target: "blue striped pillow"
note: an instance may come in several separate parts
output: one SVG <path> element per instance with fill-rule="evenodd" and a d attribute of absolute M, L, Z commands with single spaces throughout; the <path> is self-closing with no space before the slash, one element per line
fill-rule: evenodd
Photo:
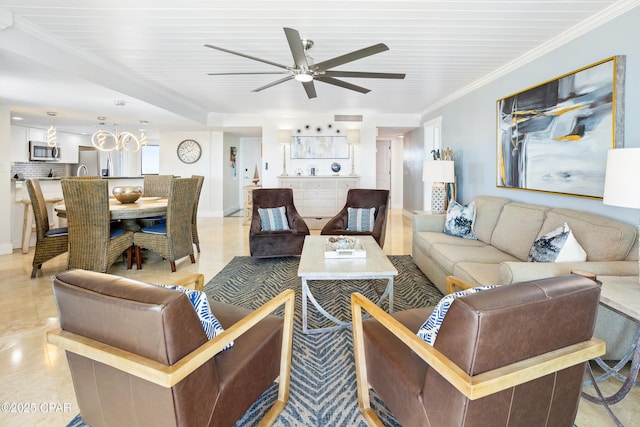
<path fill-rule="evenodd" d="M 420 328 L 416 334 L 427 343 L 433 346 L 441 325 L 448 310 L 455 299 L 470 294 L 489 289 L 495 288 L 495 285 L 485 286 L 477 287 L 456 292 L 447 295 L 442 298 L 435 307 L 431 315 Z"/>
<path fill-rule="evenodd" d="M 209 340 L 212 339 L 224 331 L 224 329 L 212 312 L 210 306 L 207 296 L 204 292 L 186 288 L 185 287 L 160 284 L 158 286 L 182 292 L 186 295 L 193 306 L 195 311 L 199 318 L 203 328 Z M 222 349 L 225 350 L 233 346 L 233 342 L 231 342 Z"/>
<path fill-rule="evenodd" d="M 289 230 L 285 206 L 274 208 L 259 208 L 258 211 L 260 217 L 261 223 L 261 231 L 276 231 Z"/>
<path fill-rule="evenodd" d="M 369 232 L 373 231 L 375 219 L 375 207 L 369 208 L 354 208 L 348 207 L 348 222 L 347 229 L 348 231 L 365 232 Z"/>

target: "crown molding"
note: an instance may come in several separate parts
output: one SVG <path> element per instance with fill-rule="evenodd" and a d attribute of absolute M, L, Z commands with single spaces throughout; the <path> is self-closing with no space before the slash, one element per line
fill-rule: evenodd
<path fill-rule="evenodd" d="M 208 111 L 196 103 L 176 93 L 154 85 L 99 57 L 76 47 L 63 39 L 20 17 L 14 17 L 13 28 L 18 31 L 37 40 L 50 48 L 56 49 L 87 65 L 98 68 L 102 73 L 85 73 L 82 77 L 97 84 L 123 93 L 202 124 L 206 122 Z M 38 60 L 32 54 L 31 59 Z M 96 78 L 96 75 L 100 75 L 102 79 Z M 57 67 L 64 69 L 64 65 Z"/>
<path fill-rule="evenodd" d="M 420 113 L 424 121 L 426 115 L 506 75 L 591 31 L 639 6 L 640 6 L 640 0 L 622 0 L 596 14 L 590 18 L 580 23 L 569 29 L 552 39 L 542 44 L 478 80 L 435 103 Z"/>
<path fill-rule="evenodd" d="M 13 14 L 9 11 L 5 9 L 1 8 L 0 9 L 0 31 L 4 30 L 12 26 L 13 24 Z"/>

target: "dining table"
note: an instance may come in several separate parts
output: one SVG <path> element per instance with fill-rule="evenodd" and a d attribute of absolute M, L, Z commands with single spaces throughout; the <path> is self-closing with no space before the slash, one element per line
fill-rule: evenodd
<path fill-rule="evenodd" d="M 109 208 L 111 220 L 121 220 L 123 229 L 134 231 L 140 231 L 141 228 L 137 221 L 138 219 L 142 219 L 166 215 L 167 211 L 168 198 L 164 197 L 141 197 L 133 203 L 122 203 L 114 198 L 109 198 Z M 59 217 L 66 218 L 66 209 L 65 202 L 63 201 L 54 205 L 53 208 Z"/>

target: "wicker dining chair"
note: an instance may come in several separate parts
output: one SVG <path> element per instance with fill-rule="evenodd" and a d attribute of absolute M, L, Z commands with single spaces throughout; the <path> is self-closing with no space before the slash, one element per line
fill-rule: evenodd
<path fill-rule="evenodd" d="M 177 271 L 175 261 L 186 256 L 190 257 L 191 263 L 195 263 L 192 235 L 192 220 L 197 184 L 197 178 L 173 178 L 170 182 L 166 221 L 147 227 L 143 227 L 140 232 L 134 233 L 134 242 L 137 269 L 142 269 L 141 249 L 144 248 L 157 253 L 170 262 L 171 272 Z"/>
<path fill-rule="evenodd" d="M 86 179 L 68 178 L 61 181 L 65 202 L 67 221 L 69 232 L 69 245 L 68 268 L 76 268 L 100 272 L 106 272 L 119 256 L 127 252 L 127 268 L 131 269 L 132 261 L 133 232 L 117 228 L 113 228 L 110 219 L 108 185 L 108 181 L 103 179 Z"/>
<path fill-rule="evenodd" d="M 200 253 L 200 244 L 197 227 L 197 212 L 202 188 L 204 180 L 204 176 L 198 175 L 192 175 L 192 178 L 197 179 L 197 185 L 196 189 L 195 202 L 193 210 L 192 221 L 192 238 L 193 242 L 196 246 L 197 252 Z"/>
<path fill-rule="evenodd" d="M 35 278 L 38 270 L 40 269 L 43 263 L 55 257 L 68 251 L 68 231 L 67 227 L 61 228 L 50 228 L 47 207 L 38 179 L 27 179 L 26 184 L 30 199 L 34 215 L 36 230 L 36 244 L 34 256 L 32 263 L 33 268 L 31 278 Z"/>
<path fill-rule="evenodd" d="M 169 184 L 174 175 L 145 175 L 143 179 L 143 197 L 168 197 L 169 191 Z"/>

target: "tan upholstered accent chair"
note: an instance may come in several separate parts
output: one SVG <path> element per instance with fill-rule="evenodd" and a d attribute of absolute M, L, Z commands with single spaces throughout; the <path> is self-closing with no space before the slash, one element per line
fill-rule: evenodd
<path fill-rule="evenodd" d="M 197 184 L 197 178 L 171 178 L 169 185 L 169 190 L 166 220 L 153 226 L 143 228 L 134 234 L 133 242 L 135 246 L 136 264 L 138 270 L 142 268 L 141 248 L 145 248 L 157 253 L 170 262 L 171 272 L 176 272 L 176 261 L 186 256 L 190 257 L 191 263 L 195 263 L 192 235 L 192 220 Z"/>
<path fill-rule="evenodd" d="M 386 225 L 388 212 L 389 194 L 389 190 L 363 189 L 349 189 L 347 195 L 345 206 L 331 219 L 324 226 L 321 231 L 321 235 L 371 235 L 382 249 L 386 232 Z M 375 219 L 373 230 L 368 232 L 362 232 L 347 230 L 348 226 L 348 208 L 370 208 L 375 207 L 374 215 Z"/>
<path fill-rule="evenodd" d="M 69 232 L 69 252 L 67 265 L 69 269 L 78 268 L 105 273 L 113 263 L 125 252 L 127 253 L 127 269 L 131 268 L 132 258 L 133 232 L 115 228 L 110 219 L 108 181 L 104 179 L 66 178 L 61 181 L 66 210 L 67 223 Z"/>
<path fill-rule="evenodd" d="M 51 259 L 68 251 L 68 227 L 50 229 L 47 207 L 38 179 L 27 179 L 26 184 L 29 195 L 34 216 L 36 231 L 36 244 L 32 266 L 33 266 L 31 278 L 35 278 L 38 270 L 40 269 L 43 263 Z"/>
<path fill-rule="evenodd" d="M 274 381 L 278 380 L 278 399 L 263 419 L 264 425 L 271 425 L 288 403 L 293 324 L 294 290 L 286 290 L 254 311 L 210 300 L 212 311 L 226 331 L 209 341 L 187 296 L 183 293 L 116 276 L 79 270 L 71 270 L 58 274 L 52 282 L 60 318 L 60 329 L 46 333 L 48 342 L 65 349 L 81 416 L 84 422 L 94 427 L 129 426 L 179 427 L 232 426 Z M 187 277 L 190 287 L 203 282 L 201 275 Z M 284 304 L 284 317 L 270 314 Z M 235 343 L 230 349 L 221 351 L 231 340 Z"/>
<path fill-rule="evenodd" d="M 369 403 L 369 387 L 373 388 L 403 426 L 459 427 L 484 426 L 537 426 L 572 427 L 576 416 L 587 361 L 605 353 L 605 343 L 592 337 L 600 294 L 600 283 L 576 274 L 513 284 L 471 294 L 454 300 L 444 318 L 433 347 L 415 334 L 431 313 L 433 306 L 388 314 L 360 294 L 352 294 L 353 329 L 359 408 L 370 425 L 382 425 Z M 362 321 L 362 309 L 371 314 L 372 318 Z"/>
<path fill-rule="evenodd" d="M 251 256 L 257 258 L 287 256 L 301 255 L 305 237 L 310 234 L 308 226 L 296 210 L 293 199 L 293 191 L 289 188 L 253 189 L 253 211 L 249 234 L 250 252 Z M 259 212 L 260 208 L 276 208 L 284 206 L 286 210 L 286 216 L 290 230 L 276 231 L 263 231 Z"/>

